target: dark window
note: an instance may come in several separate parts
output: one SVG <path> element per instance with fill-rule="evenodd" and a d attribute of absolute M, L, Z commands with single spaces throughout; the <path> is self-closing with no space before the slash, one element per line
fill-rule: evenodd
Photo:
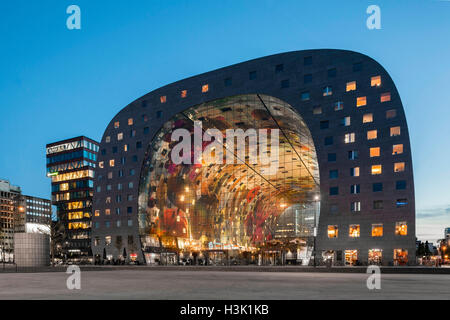
<path fill-rule="evenodd" d="M 359 194 L 360 192 L 360 185 L 358 184 L 354 185 L 351 185 L 350 188 L 350 193 L 353 194 Z"/>
<path fill-rule="evenodd" d="M 332 145 L 334 141 L 333 140 L 333 136 L 327 136 L 326 138 L 325 136 L 324 143 L 327 147 L 327 145 Z"/>
<path fill-rule="evenodd" d="M 148 120 L 148 118 L 146 114 L 142 115 L 142 120 L 143 122 L 147 122 Z"/>
<path fill-rule="evenodd" d="M 157 111 L 156 114 L 156 118 L 161 118 L 162 116 L 162 111 Z"/>
<path fill-rule="evenodd" d="M 275 72 L 279 72 L 283 71 L 284 67 L 284 65 L 282 64 L 278 64 L 277 66 L 276 64 L 275 71 Z"/>
<path fill-rule="evenodd" d="M 289 88 L 290 84 L 289 79 L 284 79 L 286 80 L 282 80 L 281 83 L 281 88 Z"/>
<path fill-rule="evenodd" d="M 311 83 L 312 81 L 312 74 L 305 74 L 304 77 L 304 81 L 305 85 L 307 83 Z"/>
<path fill-rule="evenodd" d="M 135 154 L 132 158 L 133 162 L 137 162 L 138 158 Z"/>
<path fill-rule="evenodd" d="M 136 148 L 138 149 L 142 148 L 142 142 L 141 141 L 137 141 L 136 144 Z"/>
<path fill-rule="evenodd" d="M 358 151 L 356 150 L 351 150 L 353 151 L 348 151 L 348 159 L 351 160 L 357 160 L 358 158 Z"/>
<path fill-rule="evenodd" d="M 106 149 L 102 149 L 101 152 L 102 155 L 106 155 Z"/>
<path fill-rule="evenodd" d="M 337 73 L 337 69 L 335 68 L 331 68 L 333 69 L 329 69 L 328 72 L 328 76 L 329 78 L 336 77 Z"/>
<path fill-rule="evenodd" d="M 328 156 L 328 162 L 335 162 L 337 158 L 336 155 L 336 153 L 329 153 Z"/>
<path fill-rule="evenodd" d="M 131 245 L 134 243 L 134 240 L 132 235 L 128 235 L 128 244 Z"/>
<path fill-rule="evenodd" d="M 353 72 L 358 72 L 362 70 L 362 62 L 357 62 L 359 63 L 354 63 L 353 66 Z"/>
<path fill-rule="evenodd" d="M 227 87 L 232 85 L 232 78 L 227 78 L 225 79 L 224 80 L 224 86 L 225 86 Z"/>
<path fill-rule="evenodd" d="M 329 173 L 329 178 L 332 179 L 337 179 L 338 177 L 338 170 L 330 170 Z"/>
<path fill-rule="evenodd" d="M 256 71 L 252 71 L 250 72 L 249 73 L 249 80 L 255 80 L 257 77 L 257 73 Z"/>
<path fill-rule="evenodd" d="M 320 121 L 320 129 L 325 129 L 329 128 L 329 121 L 327 120 L 323 120 L 325 121 Z"/>
<path fill-rule="evenodd" d="M 128 214 L 132 213 L 132 207 L 127 207 L 127 213 L 130 213 Z"/>
<path fill-rule="evenodd" d="M 145 100 L 144 99 L 141 103 L 143 108 L 147 107 L 147 101 Z"/>
<path fill-rule="evenodd" d="M 115 147 L 112 147 L 112 153 L 117 153 L 118 149 L 117 146 L 113 146 Z"/>
<path fill-rule="evenodd" d="M 302 92 L 301 95 L 301 100 L 304 101 L 310 100 L 310 94 L 307 90 L 306 92 Z"/>
<path fill-rule="evenodd" d="M 373 209 L 383 209 L 383 200 L 376 200 L 374 201 L 373 202 Z"/>
<path fill-rule="evenodd" d="M 400 181 L 396 181 L 396 189 L 398 190 L 402 190 L 406 189 L 406 181 L 404 180 L 398 180 Z"/>
<path fill-rule="evenodd" d="M 144 127 L 144 131 L 143 129 L 144 134 L 148 134 L 149 132 L 149 127 Z"/>
<path fill-rule="evenodd" d="M 305 66 L 310 65 L 312 65 L 312 56 L 307 56 L 309 57 L 304 57 L 304 64 Z"/>
<path fill-rule="evenodd" d="M 337 187 L 330 187 L 329 192 L 330 195 L 338 195 L 339 193 L 339 188 Z"/>
<path fill-rule="evenodd" d="M 383 190 L 383 184 L 381 183 L 373 183 L 373 192 L 379 192 Z"/>
<path fill-rule="evenodd" d="M 330 207 L 330 213 L 333 214 L 337 214 L 339 211 L 339 206 L 336 204 L 331 204 Z"/>

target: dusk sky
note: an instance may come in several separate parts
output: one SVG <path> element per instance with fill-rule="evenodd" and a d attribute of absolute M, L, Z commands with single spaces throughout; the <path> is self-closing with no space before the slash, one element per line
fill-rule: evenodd
<path fill-rule="evenodd" d="M 328 48 L 354 50 L 372 57 L 384 66 L 397 85 L 406 113 L 412 146 L 417 212 L 417 234 L 419 239 L 435 241 L 443 236 L 444 227 L 450 227 L 450 123 L 450 1 L 413 0 L 377 1 L 324 1 L 278 0 L 190 1 L 160 0 L 124 1 L 76 0 L 40 1 L 19 0 L 0 2 L 0 142 L 1 146 L 0 177 L 20 186 L 25 194 L 51 198 L 50 179 L 45 176 L 45 144 L 83 134 L 99 141 L 106 126 L 116 113 L 135 99 L 166 84 L 207 71 L 267 55 L 296 50 Z M 81 8 L 82 30 L 68 30 L 66 26 L 66 7 L 75 3 Z M 381 7 L 381 30 L 369 30 L 366 26 L 366 9 L 371 3 Z"/>

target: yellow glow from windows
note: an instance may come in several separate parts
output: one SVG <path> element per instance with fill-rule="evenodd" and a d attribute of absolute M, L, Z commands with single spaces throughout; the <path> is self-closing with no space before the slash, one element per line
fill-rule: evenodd
<path fill-rule="evenodd" d="M 118 133 L 117 138 L 118 142 L 119 141 L 123 140 L 123 133 Z"/>
<path fill-rule="evenodd" d="M 377 139 L 377 130 L 369 130 L 371 131 L 367 131 L 367 140 L 372 140 Z"/>
<path fill-rule="evenodd" d="M 396 136 L 400 136 L 401 132 L 401 130 L 400 126 L 395 126 L 397 127 L 391 127 L 390 130 L 390 135 L 391 137 Z"/>
<path fill-rule="evenodd" d="M 74 220 L 86 218 L 90 218 L 90 214 L 88 212 L 78 211 L 76 212 L 72 212 L 68 213 L 68 219 L 70 220 Z"/>
<path fill-rule="evenodd" d="M 69 184 L 67 183 L 63 183 L 59 185 L 59 191 L 67 191 L 69 188 Z"/>
<path fill-rule="evenodd" d="M 382 237 L 383 235 L 383 224 L 372 224 L 372 237 Z"/>
<path fill-rule="evenodd" d="M 328 228 L 328 232 L 327 230 L 328 236 L 328 238 L 337 238 L 338 236 L 338 227 L 334 225 L 329 225 Z"/>
<path fill-rule="evenodd" d="M 360 225 L 354 224 L 356 225 L 350 225 L 349 228 L 349 237 L 360 237 Z"/>
<path fill-rule="evenodd" d="M 357 97 L 356 106 L 359 107 L 367 105 L 367 100 L 365 96 L 363 97 Z"/>
<path fill-rule="evenodd" d="M 348 82 L 346 85 L 346 92 L 352 91 L 356 90 L 356 81 L 350 81 L 352 82 Z"/>
<path fill-rule="evenodd" d="M 210 85 L 206 84 L 202 86 L 202 93 L 205 93 L 209 91 L 209 86 Z"/>
<path fill-rule="evenodd" d="M 112 158 L 109 162 L 109 166 L 112 167 L 116 166 L 115 165 L 115 160 L 113 159 Z"/>
<path fill-rule="evenodd" d="M 88 229 L 90 227 L 88 223 L 81 222 L 77 222 L 75 223 L 69 223 L 69 227 L 70 231 L 72 229 L 76 230 L 77 229 Z"/>
<path fill-rule="evenodd" d="M 406 236 L 407 234 L 407 223 L 405 222 L 396 222 L 395 230 L 395 234 L 397 235 Z"/>
<path fill-rule="evenodd" d="M 77 202 L 71 202 L 67 204 L 68 208 L 68 210 L 81 209 L 83 208 L 83 202 L 79 201 Z"/>
<path fill-rule="evenodd" d="M 95 210 L 94 216 L 95 215 L 96 217 L 100 216 L 100 210 Z"/>
<path fill-rule="evenodd" d="M 70 173 L 60 174 L 56 176 L 52 176 L 52 182 L 56 182 L 72 180 L 84 178 L 89 177 L 93 178 L 94 176 L 94 172 L 91 170 L 83 170 L 81 171 L 72 172 Z"/>
<path fill-rule="evenodd" d="M 405 169 L 405 163 L 403 162 L 399 162 L 394 164 L 394 172 L 403 172 Z"/>
<path fill-rule="evenodd" d="M 363 123 L 369 123 L 373 122 L 373 114 L 371 113 L 367 113 L 369 114 L 364 114 L 363 117 Z"/>
<path fill-rule="evenodd" d="M 187 90 L 182 90 L 181 93 L 181 98 L 186 98 L 187 96 Z"/>
<path fill-rule="evenodd" d="M 372 87 L 376 86 L 377 87 L 381 86 L 381 76 L 373 76 L 375 77 L 371 77 L 371 85 Z"/>
<path fill-rule="evenodd" d="M 388 93 L 382 93 L 380 97 L 380 101 L 381 103 L 390 101 L 391 100 L 391 96 L 390 92 L 386 92 Z"/>
<path fill-rule="evenodd" d="M 104 168 L 104 162 L 102 161 L 100 162 L 99 163 L 99 168 Z"/>
<path fill-rule="evenodd" d="M 115 122 L 114 124 L 114 128 L 117 129 L 120 127 L 120 122 Z"/>
<path fill-rule="evenodd" d="M 344 253 L 345 260 L 346 264 L 352 265 L 355 264 L 358 258 L 358 251 L 356 250 L 345 250 Z"/>
<path fill-rule="evenodd" d="M 125 144 L 123 148 L 126 153 L 128 150 L 128 144 Z"/>
<path fill-rule="evenodd" d="M 105 215 L 110 215 L 110 209 L 105 209 Z"/>
<path fill-rule="evenodd" d="M 370 157 L 379 157 L 380 155 L 380 147 L 372 147 L 374 148 L 370 148 Z"/>
<path fill-rule="evenodd" d="M 393 145 L 393 150 L 392 154 L 395 155 L 402 154 L 403 152 L 403 144 L 396 144 L 398 145 Z"/>
<path fill-rule="evenodd" d="M 382 173 L 382 165 L 372 165 L 371 170 L 371 174 L 374 175 L 378 175 Z"/>
<path fill-rule="evenodd" d="M 129 118 L 128 121 L 128 125 L 131 125 L 129 126 L 133 125 L 133 121 L 134 123 L 133 118 Z"/>
<path fill-rule="evenodd" d="M 346 143 L 351 143 L 355 142 L 355 133 L 349 133 L 345 134 L 345 138 L 344 141 Z"/>
<path fill-rule="evenodd" d="M 166 103 L 167 99 L 167 97 L 165 96 L 161 96 L 160 99 L 161 104 L 162 103 Z"/>

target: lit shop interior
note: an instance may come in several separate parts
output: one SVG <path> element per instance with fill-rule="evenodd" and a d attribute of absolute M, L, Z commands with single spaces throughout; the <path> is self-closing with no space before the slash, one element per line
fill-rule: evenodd
<path fill-rule="evenodd" d="M 230 97 L 198 105 L 176 115 L 161 128 L 149 146 L 139 187 L 139 228 L 144 255 L 148 264 L 224 265 L 245 264 L 267 265 L 308 264 L 313 250 L 314 228 L 318 223 L 319 213 L 319 173 L 316 153 L 310 131 L 298 113 L 285 102 L 270 96 L 251 94 Z M 173 133 L 178 129 L 186 129 L 190 143 L 188 153 L 176 147 L 180 139 L 173 141 Z M 242 140 L 230 136 L 230 129 L 240 129 L 249 134 Z M 190 160 L 180 164 L 174 163 L 173 151 Z M 199 129 L 203 138 L 199 144 L 195 134 Z M 259 129 L 266 129 L 266 140 Z M 216 129 L 212 138 L 208 129 Z M 277 143 L 272 139 L 278 131 Z"/>

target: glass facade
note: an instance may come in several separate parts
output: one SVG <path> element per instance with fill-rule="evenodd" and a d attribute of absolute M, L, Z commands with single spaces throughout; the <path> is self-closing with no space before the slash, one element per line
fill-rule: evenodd
<path fill-rule="evenodd" d="M 315 196 L 319 194 L 319 175 L 316 153 L 310 132 L 300 115 L 280 99 L 262 95 L 240 95 L 198 105 L 176 115 L 164 124 L 149 146 L 144 163 L 139 190 L 139 230 L 144 253 L 148 262 L 202 264 L 250 263 L 263 264 L 308 263 L 311 256 L 314 225 L 318 220 L 318 204 Z M 175 164 L 173 160 L 176 144 L 172 135 L 177 129 L 185 129 L 192 143 L 188 155 L 183 155 L 193 163 Z M 203 140 L 200 146 L 203 157 L 200 161 L 194 161 L 197 154 L 194 121 L 201 121 Z M 231 141 L 230 129 L 241 129 L 247 134 L 244 140 Z M 273 137 L 275 131 L 279 132 L 276 158 Z M 271 164 L 261 160 L 264 153 L 271 156 Z M 262 139 L 260 129 L 267 129 L 267 140 Z M 256 150 L 249 147 L 251 140 L 258 141 Z M 209 129 L 217 129 L 211 139 Z"/>

